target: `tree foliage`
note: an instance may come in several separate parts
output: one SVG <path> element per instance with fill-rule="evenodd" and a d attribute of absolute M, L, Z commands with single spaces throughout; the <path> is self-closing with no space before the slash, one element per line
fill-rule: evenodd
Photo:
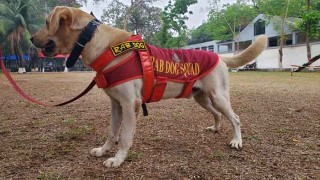
<path fill-rule="evenodd" d="M 299 17 L 301 14 L 301 6 L 302 8 L 305 4 L 305 0 L 255 0 L 256 6 L 257 6 L 257 10 L 261 13 L 266 14 L 273 16 L 278 16 L 283 17 L 286 15 L 289 17 Z"/>
<path fill-rule="evenodd" d="M 210 24 L 208 23 L 203 23 L 203 24 L 196 28 L 190 31 L 189 36 L 191 37 L 188 40 L 188 44 L 193 44 L 205 42 L 213 40 L 214 34 L 214 32 L 213 32 Z"/>
<path fill-rule="evenodd" d="M 161 22 L 160 19 L 161 9 L 152 5 L 152 4 L 158 0 L 131 0 L 130 4 L 127 5 L 118 0 L 113 0 L 108 6 L 108 8 L 103 10 L 102 20 L 113 26 L 133 32 L 137 34 L 141 34 L 147 42 L 153 42 L 155 33 L 159 30 Z"/>
<path fill-rule="evenodd" d="M 236 3 L 232 4 L 226 4 L 222 6 L 222 9 L 218 9 L 219 11 L 217 12 L 213 11 L 217 8 L 215 8 L 211 11 L 210 15 L 221 21 L 227 25 L 230 32 L 231 33 L 232 33 L 234 38 L 235 38 L 243 27 L 244 27 L 254 19 L 257 15 L 257 13 L 251 5 L 247 5 L 246 2 L 247 1 L 239 0 Z"/>
<path fill-rule="evenodd" d="M 30 33 L 29 29 L 34 26 L 30 23 L 32 22 L 31 18 L 30 13 L 34 7 L 32 4 L 31 0 L 27 0 L 23 1 L 19 0 L 12 2 L 5 2 L 0 4 L 0 20 L 1 32 L 3 39 L 2 43 L 5 43 L 6 38 L 9 43 L 11 48 L 11 52 L 17 56 L 19 60 L 19 66 L 22 67 L 23 65 L 23 47 L 26 48 L 30 47 L 30 43 L 29 39 L 30 37 Z"/>
<path fill-rule="evenodd" d="M 187 39 L 186 33 L 187 31 L 186 20 L 188 20 L 188 16 L 185 14 L 192 14 L 192 11 L 189 11 L 188 9 L 190 5 L 197 3 L 197 0 L 176 0 L 172 2 L 171 0 L 170 0 L 167 6 L 165 6 L 164 10 L 161 17 L 162 23 L 161 29 L 160 30 L 157 34 L 157 39 L 159 40 L 158 42 L 161 47 L 180 47 L 186 45 Z"/>
<path fill-rule="evenodd" d="M 248 4 L 243 0 L 239 0 L 235 3 L 231 4 L 222 4 L 220 0 L 211 0 L 211 5 L 209 13 L 209 17 L 207 21 L 203 24 L 197 28 L 191 31 L 190 36 L 191 34 L 191 41 L 189 41 L 190 44 L 194 43 L 203 42 L 203 40 L 228 40 L 235 39 L 241 30 L 256 17 L 258 13 L 253 6 Z"/>
<path fill-rule="evenodd" d="M 44 22 L 45 15 L 51 11 L 56 5 L 63 5 L 79 7 L 81 1 L 71 0 L 14 0 L 16 1 L 8 0 L 0 0 L 0 44 L 3 48 L 3 54 L 15 54 L 18 60 L 19 67 L 24 66 L 23 54 L 27 53 L 31 47 L 30 36 L 38 30 L 43 26 Z"/>
<path fill-rule="evenodd" d="M 279 39 L 280 43 L 279 50 L 279 67 L 281 71 L 282 69 L 283 53 L 283 49 L 285 38 L 285 26 L 288 26 L 290 21 L 287 19 L 290 17 L 300 17 L 302 11 L 297 11 L 297 9 L 299 9 L 305 4 L 305 0 L 257 0 L 256 2 L 259 9 L 263 13 L 268 15 L 269 19 L 272 19 L 273 24 L 274 28 L 278 33 L 280 37 Z"/>
<path fill-rule="evenodd" d="M 169 1 L 167 6 L 165 6 L 163 13 L 162 18 L 166 20 L 165 23 L 168 23 L 169 27 L 173 30 L 180 34 L 183 30 L 187 29 L 187 27 L 185 21 L 188 20 L 188 16 L 186 15 L 187 13 L 192 14 L 193 14 L 193 12 L 188 10 L 188 7 L 193 4 L 197 3 L 197 0 L 175 0 L 173 4 L 172 5 L 172 1 Z"/>
<path fill-rule="evenodd" d="M 310 25 L 309 32 L 309 34 L 312 39 L 315 39 L 319 37 L 319 33 L 318 28 L 320 20 L 320 0 L 313 0 L 310 5 L 309 12 L 307 9 L 307 5 L 301 6 L 303 7 L 302 10 L 301 21 L 298 21 L 297 24 L 298 28 L 302 31 L 306 32 L 306 25 L 308 20 Z"/>

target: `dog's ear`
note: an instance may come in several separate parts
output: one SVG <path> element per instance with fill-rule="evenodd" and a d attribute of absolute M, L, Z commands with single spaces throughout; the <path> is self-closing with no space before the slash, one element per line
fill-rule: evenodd
<path fill-rule="evenodd" d="M 82 11 L 78 9 L 68 7 L 60 6 L 56 6 L 53 11 L 50 19 L 49 30 L 50 33 L 53 34 L 57 31 L 60 25 L 66 25 L 70 27 L 70 28 L 74 30 L 78 30 L 84 28 L 88 22 L 87 18 L 84 17 L 86 16 L 81 15 Z M 88 16 L 91 17 L 93 16 Z"/>
<path fill-rule="evenodd" d="M 60 25 L 65 25 L 69 26 L 72 24 L 73 20 L 72 9 L 68 7 L 58 6 L 56 7 L 55 7 L 51 14 L 51 15 L 48 26 L 49 33 L 52 34 L 56 33 L 59 28 Z"/>
<path fill-rule="evenodd" d="M 87 27 L 88 21 L 89 23 L 92 19 L 92 15 L 88 15 L 88 14 L 79 9 L 73 9 L 73 14 L 72 12 L 73 18 L 73 20 L 71 25 L 70 26 L 71 29 L 76 30 L 83 29 L 86 25 Z"/>

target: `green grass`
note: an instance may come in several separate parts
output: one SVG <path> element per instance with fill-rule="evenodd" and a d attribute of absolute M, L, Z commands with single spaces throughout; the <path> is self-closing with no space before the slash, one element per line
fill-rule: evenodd
<path fill-rule="evenodd" d="M 130 150 L 128 153 L 127 158 L 126 156 L 126 161 L 131 162 L 137 160 L 140 156 L 141 158 L 142 154 L 137 152 L 133 151 Z"/>
<path fill-rule="evenodd" d="M 45 172 L 39 171 L 39 175 L 38 175 L 37 179 L 42 180 L 58 180 L 63 179 L 60 177 L 62 176 L 56 173 L 50 172 Z"/>
<path fill-rule="evenodd" d="M 245 135 L 244 134 L 243 139 L 251 141 L 260 141 L 261 140 L 258 136 L 252 135 Z"/>
<path fill-rule="evenodd" d="M 63 121 L 63 125 L 66 126 L 64 129 L 56 134 L 56 138 L 60 141 L 79 140 L 83 140 L 84 137 L 89 134 L 93 131 L 93 128 L 91 126 L 87 125 L 78 125 L 76 119 L 70 118 Z"/>
<path fill-rule="evenodd" d="M 212 158 L 217 159 L 221 159 L 225 157 L 227 155 L 221 151 L 217 150 L 215 151 L 211 154 L 211 156 Z"/>

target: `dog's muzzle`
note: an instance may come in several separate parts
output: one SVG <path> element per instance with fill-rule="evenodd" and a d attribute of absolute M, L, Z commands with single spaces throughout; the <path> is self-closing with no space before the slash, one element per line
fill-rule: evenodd
<path fill-rule="evenodd" d="M 54 54 L 53 52 L 56 46 L 54 42 L 55 41 L 50 40 L 49 41 L 42 49 L 43 54 L 46 56 L 53 56 Z"/>
<path fill-rule="evenodd" d="M 56 47 L 56 45 L 54 41 L 53 40 L 49 40 L 47 44 L 45 46 L 41 45 L 38 43 L 37 42 L 34 38 L 35 37 L 31 37 L 30 40 L 36 47 L 41 48 L 42 52 L 45 56 L 54 56 L 55 54 L 54 55 L 54 50 Z"/>

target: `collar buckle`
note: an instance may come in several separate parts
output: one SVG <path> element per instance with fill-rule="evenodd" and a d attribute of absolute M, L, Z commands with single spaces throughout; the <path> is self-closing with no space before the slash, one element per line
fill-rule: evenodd
<path fill-rule="evenodd" d="M 95 20 L 90 22 L 91 24 L 97 27 L 102 23 L 102 22 L 96 19 Z"/>

